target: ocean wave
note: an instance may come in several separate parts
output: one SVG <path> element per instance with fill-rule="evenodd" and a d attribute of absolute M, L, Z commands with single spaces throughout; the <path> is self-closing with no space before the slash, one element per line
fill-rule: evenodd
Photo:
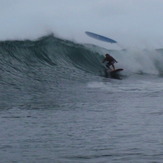
<path fill-rule="evenodd" d="M 17 41 L 19 40 L 11 41 L 6 41 L 0 42 L 0 62 L 1 80 L 1 84 L 12 85 L 20 87 L 22 85 L 28 85 L 28 83 L 37 83 L 38 81 L 42 82 L 46 81 L 47 83 L 50 81 L 58 81 L 62 79 L 71 80 L 78 80 L 83 79 L 90 75 L 100 75 L 101 71 L 103 68 L 101 61 L 103 57 L 98 52 L 94 52 L 87 47 L 83 45 L 75 43 L 74 42 L 57 38 L 52 35 L 48 35 L 37 40 L 31 40 Z"/>
<path fill-rule="evenodd" d="M 2 81 L 13 81 L 14 78 L 19 78 L 23 80 L 25 78 L 29 80 L 32 78 L 34 80 L 39 78 L 39 80 L 47 79 L 51 80 L 50 75 L 53 77 L 62 78 L 72 80 L 77 79 L 75 78 L 82 79 L 85 77 L 91 75 L 104 76 L 104 65 L 102 64 L 103 54 L 108 52 L 112 54 L 119 62 L 116 67 L 124 68 L 126 73 L 138 73 L 161 74 L 163 70 L 162 62 L 163 58 L 159 51 L 134 51 L 124 50 L 120 51 L 112 50 L 108 50 L 94 45 L 86 44 L 79 44 L 71 41 L 58 38 L 52 34 L 44 37 L 42 37 L 36 40 L 31 40 L 17 41 L 19 40 L 11 41 L 4 41 L 0 42 L 0 61 L 1 77 Z"/>

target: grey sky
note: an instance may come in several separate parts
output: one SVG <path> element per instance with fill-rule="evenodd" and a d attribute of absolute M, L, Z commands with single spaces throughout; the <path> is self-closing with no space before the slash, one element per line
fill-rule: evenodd
<path fill-rule="evenodd" d="M 83 33 L 86 31 L 90 31 L 110 37 L 116 40 L 120 43 L 125 46 L 134 46 L 138 47 L 140 46 L 144 47 L 148 46 L 156 48 L 163 47 L 163 23 L 162 19 L 163 13 L 163 0 L 80 0 L 82 1 L 76 0 L 1 0 L 0 5 L 0 40 L 9 39 L 22 39 L 29 38 L 34 39 L 42 35 L 45 35 L 52 32 L 57 36 L 79 42 L 85 42 L 99 44 L 105 44 L 90 38 Z"/>

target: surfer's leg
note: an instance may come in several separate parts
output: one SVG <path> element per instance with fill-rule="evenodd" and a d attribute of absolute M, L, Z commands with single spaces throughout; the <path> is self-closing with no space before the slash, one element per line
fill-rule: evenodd
<path fill-rule="evenodd" d="M 115 66 L 114 65 L 115 61 L 113 61 L 109 64 L 112 66 L 113 70 L 115 70 Z"/>
<path fill-rule="evenodd" d="M 112 70 L 110 66 L 111 66 L 110 63 L 107 63 L 106 66 L 109 70 Z"/>
<path fill-rule="evenodd" d="M 115 67 L 113 63 L 112 64 L 113 70 L 115 70 Z"/>

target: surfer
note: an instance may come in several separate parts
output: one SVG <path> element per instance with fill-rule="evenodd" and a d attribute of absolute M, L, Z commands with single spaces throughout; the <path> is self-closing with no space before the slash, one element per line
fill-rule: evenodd
<path fill-rule="evenodd" d="M 111 55 L 107 54 L 105 54 L 105 59 L 104 57 L 103 64 L 106 60 L 107 62 L 106 67 L 112 70 L 110 67 L 111 65 L 114 71 L 115 69 L 114 63 L 118 63 Z"/>

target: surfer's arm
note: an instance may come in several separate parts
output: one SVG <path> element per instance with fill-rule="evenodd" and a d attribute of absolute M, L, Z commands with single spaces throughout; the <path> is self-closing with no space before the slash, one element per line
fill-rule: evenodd
<path fill-rule="evenodd" d="M 115 62 L 118 63 L 118 61 L 114 59 Z"/>

